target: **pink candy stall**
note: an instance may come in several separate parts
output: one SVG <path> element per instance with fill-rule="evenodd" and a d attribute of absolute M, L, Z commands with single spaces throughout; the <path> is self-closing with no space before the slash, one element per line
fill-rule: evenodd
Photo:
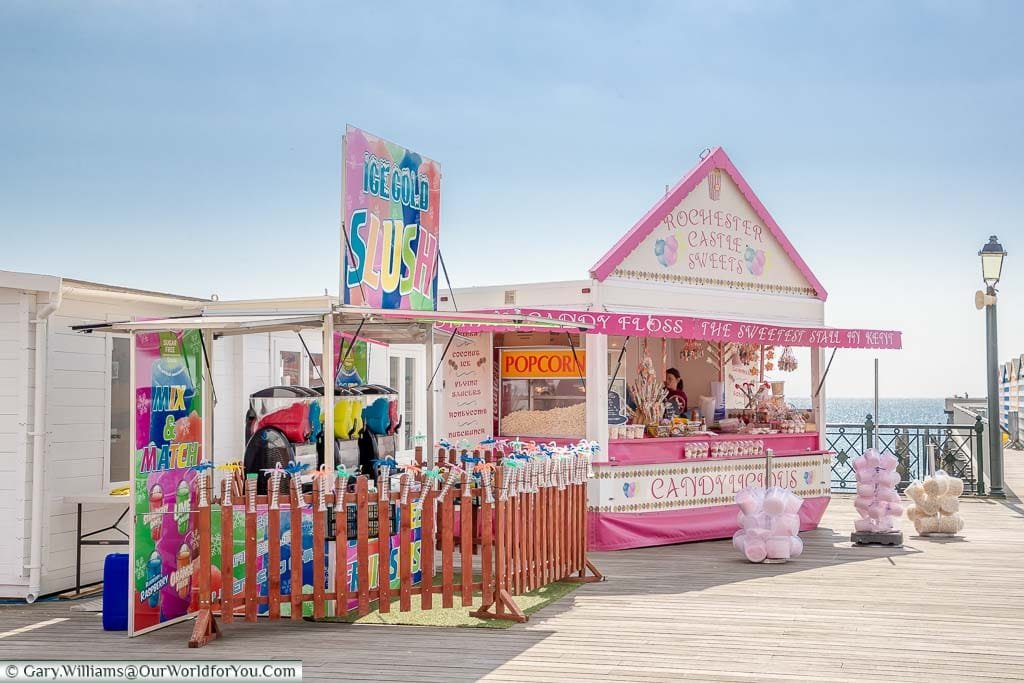
<path fill-rule="evenodd" d="M 611 550 L 730 537 L 738 528 L 735 494 L 749 485 L 764 486 L 767 458 L 771 454 L 770 484 L 787 488 L 805 500 L 800 509 L 800 530 L 816 528 L 830 500 L 831 454 L 825 448 L 825 401 L 827 370 L 839 349 L 900 349 L 899 331 L 827 327 L 823 324 L 827 292 L 722 149 L 710 151 L 591 268 L 587 279 L 441 291 L 438 307 L 518 314 L 524 318 L 576 324 L 575 331 L 505 330 L 495 327 L 459 328 L 446 362 L 439 432 L 454 443 L 497 437 L 561 443 L 587 439 L 601 444 L 589 490 L 589 548 Z"/>

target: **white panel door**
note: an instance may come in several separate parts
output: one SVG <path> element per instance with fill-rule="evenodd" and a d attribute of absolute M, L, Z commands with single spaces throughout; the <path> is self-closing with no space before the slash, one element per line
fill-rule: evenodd
<path fill-rule="evenodd" d="M 417 434 L 426 434 L 425 388 L 426 384 L 425 352 L 421 346 L 392 345 L 388 349 L 388 385 L 398 392 L 399 411 L 402 421 L 397 434 L 397 458 L 402 462 L 409 462 L 414 454 Z"/>

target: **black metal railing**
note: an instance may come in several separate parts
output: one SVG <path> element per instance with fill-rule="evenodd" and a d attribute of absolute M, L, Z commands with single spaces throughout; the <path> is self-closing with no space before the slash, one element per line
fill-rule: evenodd
<path fill-rule="evenodd" d="M 875 425 L 870 414 L 862 424 L 827 424 L 826 429 L 827 447 L 835 453 L 832 462 L 832 491 L 839 493 L 851 493 L 856 491 L 856 480 L 851 461 L 872 446 L 880 451 L 889 451 L 898 458 L 901 477 L 900 491 L 913 480 L 925 477 L 930 471 L 928 460 L 930 453 L 934 453 L 935 469 L 942 469 L 951 475 L 963 479 L 966 493 L 984 494 L 984 484 L 980 482 L 984 426 L 979 418 L 973 425 Z"/>

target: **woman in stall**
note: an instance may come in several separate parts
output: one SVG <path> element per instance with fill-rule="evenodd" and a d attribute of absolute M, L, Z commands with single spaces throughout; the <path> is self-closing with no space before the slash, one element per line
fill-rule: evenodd
<path fill-rule="evenodd" d="M 664 384 L 668 393 L 666 401 L 672 400 L 678 404 L 678 415 L 685 415 L 688 408 L 688 401 L 686 393 L 683 390 L 683 382 L 679 372 L 675 367 L 666 369 Z"/>

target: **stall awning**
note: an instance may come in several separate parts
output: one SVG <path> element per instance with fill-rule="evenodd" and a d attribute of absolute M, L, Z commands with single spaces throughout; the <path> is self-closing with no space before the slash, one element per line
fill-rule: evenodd
<path fill-rule="evenodd" d="M 526 320 L 557 322 L 590 326 L 589 332 L 610 335 L 690 339 L 718 342 L 823 348 L 896 349 L 902 348 L 901 332 L 890 330 L 853 329 L 818 326 L 794 326 L 745 321 L 653 314 L 530 308 L 491 309 L 494 313 L 519 314 Z"/>
<path fill-rule="evenodd" d="M 324 323 L 324 315 L 186 315 L 150 318 L 143 321 L 122 321 L 114 323 L 98 323 L 90 325 L 78 325 L 72 328 L 77 332 L 159 332 L 165 330 L 206 330 L 218 336 L 237 335 L 321 327 Z"/>
<path fill-rule="evenodd" d="M 521 331 L 534 329 L 580 331 L 589 330 L 589 324 L 530 318 L 514 312 L 503 313 L 424 311 L 373 309 L 344 305 L 333 307 L 335 330 L 342 335 L 381 344 L 423 343 L 431 326 L 450 332 L 469 333 L 492 331 Z M 137 332 L 196 329 L 207 331 L 216 337 L 263 332 L 288 331 L 320 328 L 329 310 L 284 314 L 275 312 L 219 314 L 215 312 L 155 319 L 108 322 L 73 326 L 74 330 L 82 332 Z"/>
<path fill-rule="evenodd" d="M 75 326 L 71 329 L 83 332 L 138 332 L 193 329 L 206 330 L 218 336 L 317 328 L 323 324 L 323 315 L 217 315 L 213 314 L 101 323 Z"/>

